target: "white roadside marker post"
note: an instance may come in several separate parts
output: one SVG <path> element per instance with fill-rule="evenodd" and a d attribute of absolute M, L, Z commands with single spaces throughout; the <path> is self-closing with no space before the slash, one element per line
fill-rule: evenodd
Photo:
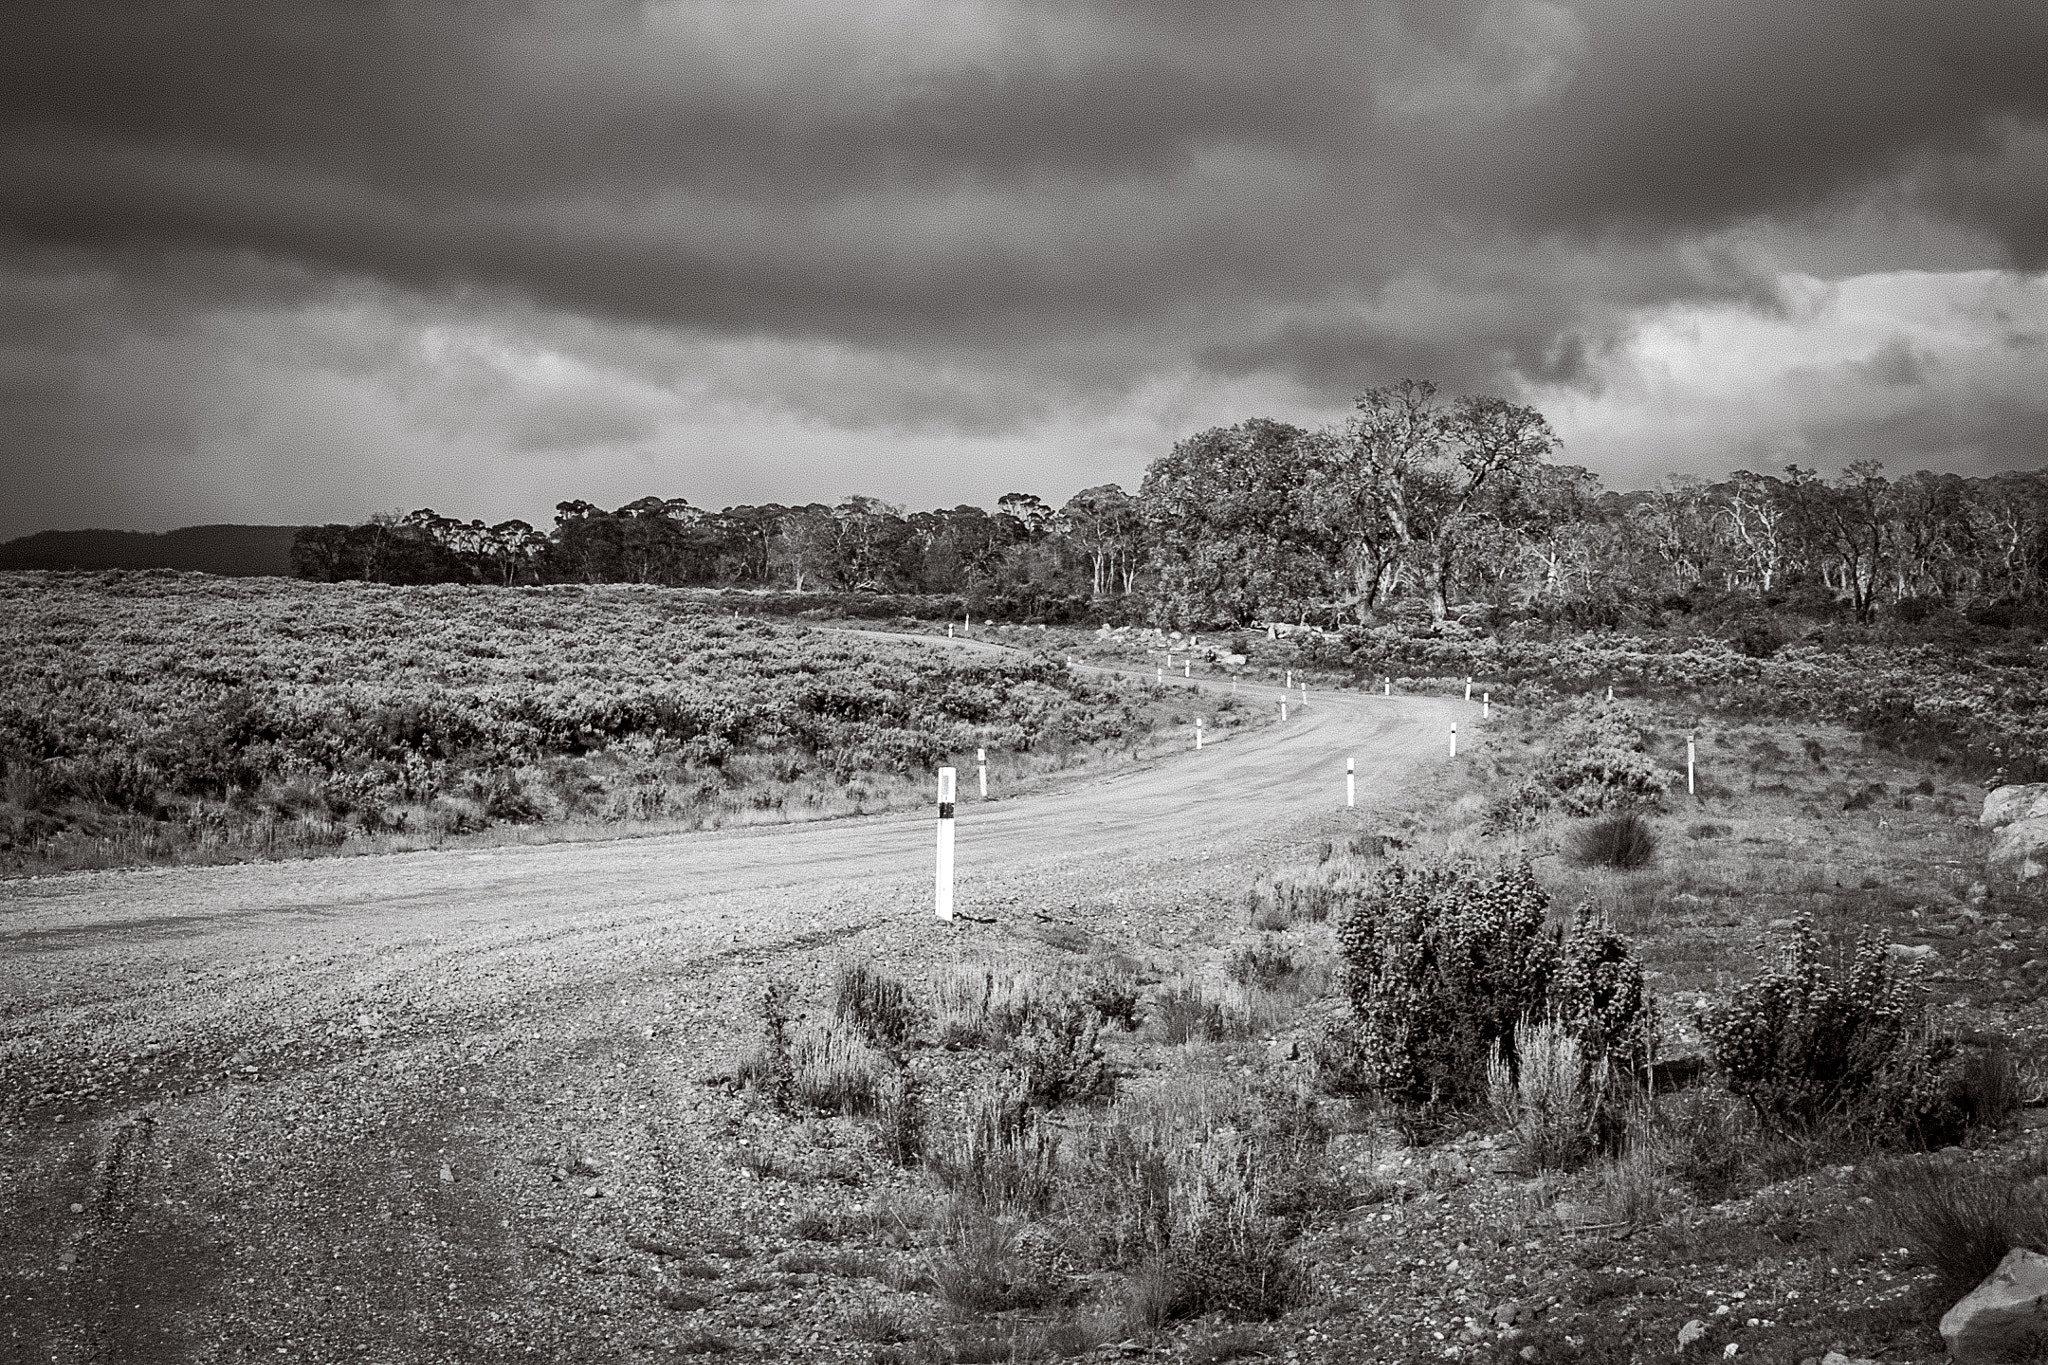
<path fill-rule="evenodd" d="M 1346 808 L 1355 807 L 1355 759 L 1347 756 L 1346 763 Z"/>
<path fill-rule="evenodd" d="M 1391 679 L 1389 675 L 1384 682 L 1383 696 L 1391 697 Z"/>
<path fill-rule="evenodd" d="M 1288 705 L 1287 701 L 1283 699 L 1280 704 L 1280 721 L 1285 722 L 1288 718 Z"/>
<path fill-rule="evenodd" d="M 954 638 L 954 628 L 953 624 L 949 622 L 947 626 L 947 636 L 949 639 Z"/>
<path fill-rule="evenodd" d="M 1694 734 L 1689 734 L 1687 742 L 1687 787 L 1689 795 L 1695 795 L 1695 748 L 1696 738 Z"/>
<path fill-rule="evenodd" d="M 1614 699 L 1614 689 L 1611 682 L 1607 688 L 1606 700 L 1611 703 Z"/>
<path fill-rule="evenodd" d="M 1163 682 L 1163 666 L 1155 666 L 1155 682 Z"/>
<path fill-rule="evenodd" d="M 1455 723 L 1450 726 L 1449 745 L 1449 756 L 1455 760 L 1457 749 L 1457 727 Z"/>
<path fill-rule="evenodd" d="M 1482 694 L 1482 719 L 1490 719 L 1490 691 Z"/>
<path fill-rule="evenodd" d="M 1233 696 L 1236 695 L 1238 688 L 1238 676 L 1233 674 L 1231 680 L 1231 692 Z"/>
<path fill-rule="evenodd" d="M 1199 752 L 1203 746 L 1203 737 L 1204 721 L 1199 716 L 1194 723 L 1194 749 Z"/>
<path fill-rule="evenodd" d="M 1184 678 L 1191 678 L 1191 659 L 1184 659 L 1183 663 L 1184 669 Z"/>
<path fill-rule="evenodd" d="M 1465 688 L 1464 701 L 1470 702 L 1473 685 L 1473 679 L 1469 674 L 1465 684 Z"/>
<path fill-rule="evenodd" d="M 935 890 L 936 919 L 950 923 L 954 918 L 953 900 L 956 769 L 942 766 L 938 773 L 938 815 Z"/>
<path fill-rule="evenodd" d="M 1285 687 L 1290 691 L 1294 685 L 1293 672 L 1290 668 L 1286 673 Z"/>
<path fill-rule="evenodd" d="M 986 799 L 988 792 L 986 754 L 985 748 L 977 748 L 977 762 L 979 793 L 980 797 Z"/>

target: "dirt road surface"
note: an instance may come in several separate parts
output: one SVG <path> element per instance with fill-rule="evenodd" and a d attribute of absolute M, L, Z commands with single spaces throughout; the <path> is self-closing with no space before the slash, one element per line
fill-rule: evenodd
<path fill-rule="evenodd" d="M 1476 709 L 1446 700 L 1326 693 L 1286 721 L 1142 767 L 1015 799 L 974 800 L 968 772 L 958 821 L 959 905 L 996 923 L 933 924 L 931 818 L 900 816 L 606 842 L 76 875 L 0 884 L 0 1361 L 448 1361 L 669 1359 L 690 1345 L 688 1302 L 655 1290 L 648 1266 L 680 1248 L 759 1246 L 776 1233 L 777 1200 L 750 1189 L 735 1156 L 749 1131 L 713 1077 L 732 1069 L 766 980 L 785 979 L 816 996 L 834 962 L 870 956 L 909 972 L 965 954 L 1000 954 L 1051 926 L 1169 952 L 1198 916 L 1240 896 L 1259 869 L 1335 831 L 1382 817 L 1442 773 L 1448 724 L 1476 725 Z M 857 1359 L 814 1293 L 744 1320 L 738 1345 L 762 1358 Z M 1361 811 L 1342 811 L 1344 756 L 1359 760 Z M 1277 709 L 1277 689 L 1243 689 Z"/>

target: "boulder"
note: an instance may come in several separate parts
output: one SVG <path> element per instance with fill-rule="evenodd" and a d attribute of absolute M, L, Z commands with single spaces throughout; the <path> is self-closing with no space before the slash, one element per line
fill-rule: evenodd
<path fill-rule="evenodd" d="M 2048 1332 L 2048 1257 L 2027 1248 L 2015 1248 L 2004 1257 L 1997 1269 L 1943 1316 L 1938 1327 L 1952 1357 L 1963 1365 L 2000 1360 L 2037 1345 Z"/>
<path fill-rule="evenodd" d="M 1988 867 L 1995 873 L 2015 883 L 2030 881 L 2048 872 L 2048 814 L 2015 821 L 2004 826 L 1998 831 L 1988 858 Z"/>
<path fill-rule="evenodd" d="M 2018 821 L 2048 816 L 2048 783 L 2000 786 L 1986 795 L 1979 823 L 1987 829 L 1997 829 Z"/>

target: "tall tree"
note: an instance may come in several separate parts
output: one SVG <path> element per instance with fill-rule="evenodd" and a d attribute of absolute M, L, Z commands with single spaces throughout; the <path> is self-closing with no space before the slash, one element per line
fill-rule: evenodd
<path fill-rule="evenodd" d="M 1243 625 L 1262 615 L 1296 614 L 1321 597 L 1326 586 L 1315 528 L 1301 523 L 1295 492 L 1305 454 L 1306 432 L 1287 423 L 1259 418 L 1230 427 L 1210 429 L 1177 443 L 1172 452 L 1149 467 L 1138 497 L 1160 572 L 1153 610 L 1163 619 L 1184 625 L 1222 620 Z"/>

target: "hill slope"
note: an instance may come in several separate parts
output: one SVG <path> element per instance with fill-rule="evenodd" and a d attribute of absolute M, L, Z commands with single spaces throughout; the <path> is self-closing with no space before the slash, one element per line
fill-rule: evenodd
<path fill-rule="evenodd" d="M 0 544 L 0 569 L 178 569 L 232 576 L 290 576 L 290 546 L 300 527 L 222 524 L 181 528 L 163 534 L 99 529 L 40 532 Z"/>

